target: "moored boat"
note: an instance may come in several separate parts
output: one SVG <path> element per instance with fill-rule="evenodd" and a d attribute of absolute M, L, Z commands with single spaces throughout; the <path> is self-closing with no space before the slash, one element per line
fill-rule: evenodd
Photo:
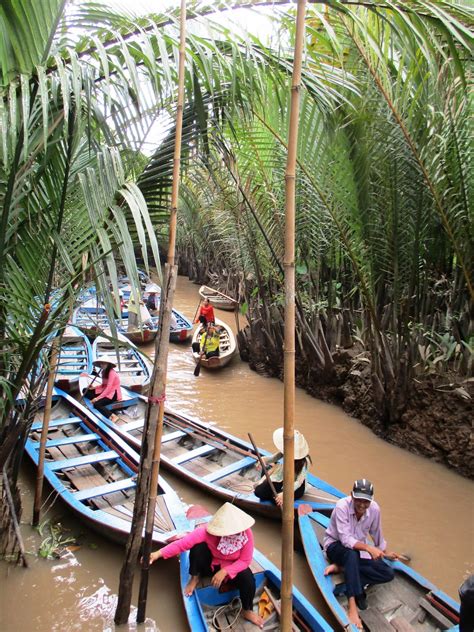
<path fill-rule="evenodd" d="M 260 500 L 253 492 L 255 484 L 261 479 L 261 473 L 253 447 L 249 443 L 218 428 L 166 409 L 165 413 L 161 451 L 161 461 L 164 467 L 186 481 L 226 501 L 234 503 L 247 511 L 254 512 L 276 519 L 281 519 L 281 511 L 273 502 Z M 145 411 L 147 399 L 122 388 L 122 401 L 110 405 L 118 419 L 113 422 L 103 417 L 87 399 L 86 404 L 93 409 L 97 416 L 112 427 L 122 438 L 139 451 L 142 439 Z M 338 499 L 345 495 L 323 480 L 309 473 L 307 477 L 305 493 L 301 499 L 295 501 L 295 508 L 302 504 L 308 504 L 314 509 L 330 513 Z M 261 456 L 269 456 L 269 452 L 260 449 Z"/>
<path fill-rule="evenodd" d="M 459 621 L 459 604 L 418 573 L 398 560 L 393 562 L 386 560 L 395 572 L 395 579 L 388 583 L 369 586 L 366 590 L 369 607 L 365 610 L 359 610 L 359 614 L 365 629 L 371 632 L 387 631 L 412 632 L 416 631 L 431 632 L 456 629 Z M 300 532 L 306 557 L 313 576 L 329 607 L 343 628 L 356 632 L 358 628 L 349 622 L 347 611 L 347 599 L 344 592 L 344 578 L 342 574 L 324 575 L 324 571 L 329 563 L 322 548 L 325 531 L 329 523 L 329 518 L 318 512 L 307 513 L 304 507 L 300 507 L 298 519 Z"/>
<path fill-rule="evenodd" d="M 139 463 L 139 455 L 105 424 L 77 401 L 59 389 L 53 389 L 54 406 L 52 407 L 46 445 L 44 475 L 51 486 L 68 506 L 85 524 L 106 537 L 120 543 L 125 543 L 130 532 L 136 488 L 136 480 Z M 189 530 L 192 526 L 186 517 L 182 503 L 171 487 L 160 476 L 153 534 L 155 545 L 163 545 L 169 538 Z M 25 448 L 34 465 L 38 465 L 43 412 L 39 411 L 34 420 Z"/>
<path fill-rule="evenodd" d="M 127 323 L 128 323 L 127 319 L 116 320 L 117 331 L 125 337 L 135 345 L 144 344 L 151 342 L 155 339 L 158 331 L 158 317 L 152 317 L 147 323 L 142 325 L 141 328 L 134 330 L 128 330 Z"/>
<path fill-rule="evenodd" d="M 63 390 L 70 391 L 78 391 L 79 377 L 82 372 L 90 372 L 92 369 L 92 347 L 87 337 L 82 331 L 75 327 L 71 326 L 67 326 L 61 338 L 61 345 L 56 368 L 55 384 Z"/>
<path fill-rule="evenodd" d="M 239 602 L 232 602 L 239 594 L 236 589 L 225 592 L 221 592 L 209 584 L 195 589 L 191 597 L 183 597 L 186 612 L 190 629 L 194 632 L 215 632 L 226 629 L 245 632 L 246 630 L 259 629 L 254 625 L 239 618 Z M 256 594 L 254 602 L 254 610 L 258 609 L 258 603 L 262 602 L 266 607 L 263 631 L 280 630 L 280 621 L 281 607 L 280 603 L 281 573 L 262 553 L 255 549 L 251 566 L 256 582 Z M 331 632 L 333 629 L 294 585 L 292 591 L 293 611 L 292 632 Z M 185 586 L 189 579 L 189 552 L 180 555 L 180 577 L 183 596 Z"/>
<path fill-rule="evenodd" d="M 79 307 L 74 310 L 71 321 L 74 326 L 79 328 L 91 339 L 93 339 L 99 335 L 110 326 L 107 314 L 104 312 L 95 313 L 84 311 Z"/>
<path fill-rule="evenodd" d="M 94 341 L 92 349 L 93 353 L 93 362 L 104 360 L 112 362 L 116 364 L 115 370 L 119 374 L 122 385 L 136 392 L 145 392 L 148 388 L 150 381 L 153 368 L 151 362 L 136 348 L 134 344 L 127 340 L 120 332 L 115 339 L 111 339 L 100 336 Z"/>
<path fill-rule="evenodd" d="M 200 361 L 202 367 L 210 370 L 214 370 L 222 368 L 229 364 L 237 349 L 236 340 L 232 330 L 229 325 L 216 318 L 215 325 L 220 328 L 220 337 L 219 356 L 213 356 L 209 358 L 203 356 Z M 192 353 L 194 361 L 198 363 L 201 354 L 193 349 L 197 349 L 206 335 L 205 330 L 202 326 L 198 326 L 193 335 L 192 342 Z"/>
<path fill-rule="evenodd" d="M 202 300 L 207 298 L 212 306 L 218 309 L 229 311 L 235 311 L 238 307 L 238 302 L 231 298 L 224 295 L 223 294 L 204 285 L 199 288 L 199 294 Z"/>

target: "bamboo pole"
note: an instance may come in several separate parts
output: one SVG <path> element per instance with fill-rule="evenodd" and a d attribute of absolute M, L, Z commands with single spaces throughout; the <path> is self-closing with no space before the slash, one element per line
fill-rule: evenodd
<path fill-rule="evenodd" d="M 38 526 L 40 519 L 40 514 L 44 475 L 45 448 L 46 444 L 51 413 L 52 397 L 56 368 L 60 346 L 60 335 L 55 337 L 52 343 L 46 394 L 46 398 L 41 436 L 40 441 L 39 456 L 36 481 L 33 516 L 32 522 L 33 526 Z"/>
<path fill-rule="evenodd" d="M 145 620 L 149 567 L 149 557 L 151 551 L 159 473 L 164 413 L 164 406 L 171 316 L 177 273 L 175 262 L 175 252 L 180 170 L 184 97 L 185 46 L 186 42 L 186 0 L 181 0 L 177 114 L 176 119 L 176 132 L 174 153 L 168 254 L 162 298 L 158 332 L 155 344 L 155 360 L 142 444 L 140 465 L 131 531 L 127 544 L 126 555 L 121 572 L 117 607 L 114 620 L 116 624 L 126 623 L 129 617 L 133 583 L 134 567 L 138 558 L 144 523 L 145 531 L 142 571 L 139 592 L 137 622 L 141 624 Z"/>
<path fill-rule="evenodd" d="M 284 260 L 285 282 L 284 371 L 284 474 L 282 528 L 282 573 L 281 596 L 282 611 L 281 620 L 281 631 L 286 632 L 292 631 L 292 594 L 293 572 L 294 518 L 294 423 L 295 401 L 295 216 L 297 148 L 302 58 L 304 42 L 304 27 L 306 0 L 298 0 L 297 9 L 295 46 L 291 93 L 290 118 L 287 161 L 285 180 L 285 199 L 286 203 L 285 216 L 285 255 Z"/>

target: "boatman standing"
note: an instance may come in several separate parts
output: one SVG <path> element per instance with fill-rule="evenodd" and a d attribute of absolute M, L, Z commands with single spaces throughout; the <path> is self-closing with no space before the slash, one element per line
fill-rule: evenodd
<path fill-rule="evenodd" d="M 331 564 L 325 569 L 325 575 L 344 571 L 349 620 L 361 630 L 363 626 L 357 609 L 365 610 L 367 606 L 367 598 L 364 588 L 368 585 L 390 582 L 394 577 L 394 570 L 384 562 L 384 558 L 395 560 L 398 556 L 392 552 L 386 552 L 387 545 L 382 532 L 380 506 L 373 500 L 374 490 L 372 483 L 366 479 L 358 479 L 354 483 L 351 495 L 339 500 L 334 508 L 324 541 L 324 549 Z M 370 535 L 373 543 L 369 543 Z"/>

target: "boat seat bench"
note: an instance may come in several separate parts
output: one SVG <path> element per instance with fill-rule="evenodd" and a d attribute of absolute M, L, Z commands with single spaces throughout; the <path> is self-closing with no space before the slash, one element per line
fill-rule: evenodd
<path fill-rule="evenodd" d="M 76 444 L 82 442 L 96 441 L 100 439 L 99 435 L 95 433 L 87 433 L 89 434 L 77 435 L 73 435 L 69 437 L 64 437 L 57 439 L 46 440 L 46 448 L 56 447 L 64 445 L 72 444 Z M 35 447 L 39 447 L 40 442 L 33 442 Z"/>
<path fill-rule="evenodd" d="M 256 459 L 252 457 L 245 457 L 245 458 L 230 464 L 214 472 L 203 477 L 204 480 L 208 482 L 213 482 L 236 472 L 237 471 L 254 464 Z"/>
<path fill-rule="evenodd" d="M 216 447 L 207 445 L 203 445 L 198 448 L 189 451 L 172 459 L 172 464 L 179 465 L 184 463 L 195 458 L 209 454 L 217 449 Z"/>
<path fill-rule="evenodd" d="M 62 470 L 67 468 L 76 467 L 109 460 L 115 460 L 120 458 L 120 455 L 116 452 L 112 450 L 103 452 L 66 459 L 63 459 L 46 463 L 51 470 Z"/>
<path fill-rule="evenodd" d="M 82 423 L 82 418 L 75 416 L 71 417 L 54 419 L 49 422 L 48 428 L 52 428 L 73 423 Z M 33 431 L 37 430 L 41 430 L 43 426 L 43 422 L 36 422 L 32 424 L 31 430 Z"/>
<path fill-rule="evenodd" d="M 76 492 L 73 495 L 76 500 L 84 500 L 117 492 L 118 491 L 122 491 L 136 486 L 136 481 L 134 477 L 132 478 L 128 478 L 98 486 Z"/>
<path fill-rule="evenodd" d="M 166 443 L 171 442 L 177 439 L 181 438 L 187 434 L 186 432 L 180 430 L 176 430 L 178 431 L 163 434 L 162 439 L 162 443 Z"/>

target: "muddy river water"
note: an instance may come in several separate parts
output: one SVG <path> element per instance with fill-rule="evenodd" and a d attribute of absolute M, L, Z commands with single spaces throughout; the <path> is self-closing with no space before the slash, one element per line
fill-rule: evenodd
<path fill-rule="evenodd" d="M 473 572 L 473 483 L 439 465 L 384 442 L 338 408 L 321 402 L 298 390 L 296 401 L 296 427 L 303 432 L 310 444 L 314 473 L 341 489 L 349 491 L 355 478 L 368 477 L 374 482 L 376 499 L 382 507 L 384 531 L 390 548 L 411 555 L 413 567 L 455 598 L 465 573 Z M 123 549 L 86 530 L 56 501 L 45 517 L 60 519 L 68 534 L 81 535 L 80 546 L 59 560 L 45 560 L 31 555 L 29 569 L 16 568 L 0 562 L 0 631 L 6 632 L 112 631 L 118 581 L 123 555 Z M 224 371 L 209 373 L 203 370 L 198 378 L 193 375 L 194 366 L 189 346 L 170 344 L 167 398 L 171 407 L 206 421 L 212 421 L 234 434 L 246 438 L 250 430 L 259 445 L 272 450 L 272 431 L 282 425 L 283 385 L 278 380 L 260 377 L 237 357 Z M 181 602 L 177 560 L 159 561 L 151 572 L 146 624 L 139 626 L 133 623 L 116 629 L 170 632 L 187 630 Z M 255 527 L 256 545 L 280 567 L 280 524 L 259 517 Z M 33 483 L 33 472 L 26 464 L 22 476 L 24 508 L 22 527 L 28 551 L 35 551 L 42 537 L 30 527 Z M 300 552 L 295 552 L 294 582 L 331 622 Z M 191 319 L 198 303 L 198 287 L 180 276 L 174 305 Z M 195 490 L 164 472 L 168 481 L 176 487 L 185 502 L 203 504 L 213 511 L 221 503 Z M 219 311 L 218 317 L 235 324 L 234 315 Z"/>

